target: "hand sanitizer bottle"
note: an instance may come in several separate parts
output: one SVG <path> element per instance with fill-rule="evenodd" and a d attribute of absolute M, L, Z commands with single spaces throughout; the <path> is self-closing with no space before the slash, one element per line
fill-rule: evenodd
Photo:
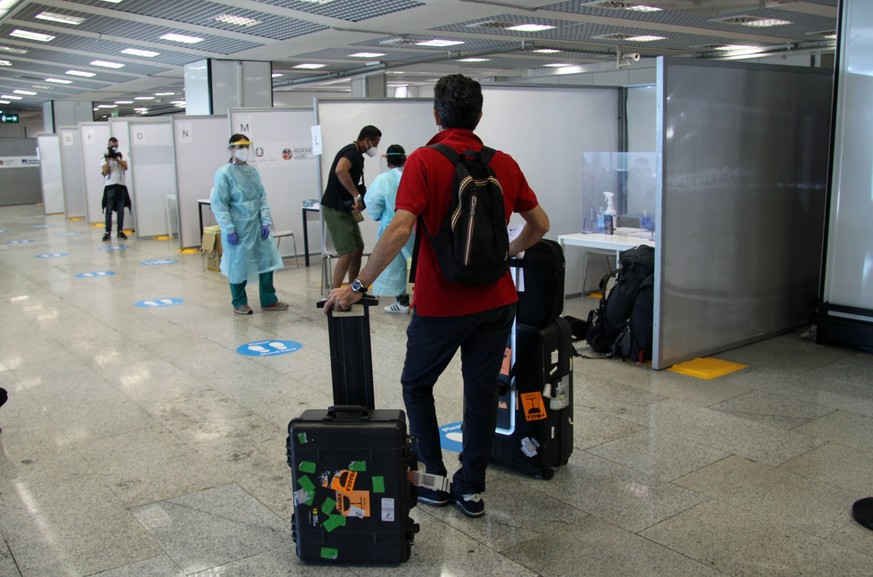
<path fill-rule="evenodd" d="M 614 193 L 608 191 L 603 193 L 608 206 L 604 212 L 604 232 L 610 235 L 614 233 L 614 226 L 617 213 L 613 201 L 614 197 Z"/>

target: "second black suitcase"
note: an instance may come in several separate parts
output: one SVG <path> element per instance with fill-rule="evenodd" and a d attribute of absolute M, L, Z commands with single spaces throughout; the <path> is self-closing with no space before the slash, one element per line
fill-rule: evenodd
<path fill-rule="evenodd" d="M 287 458 L 292 471 L 294 494 L 293 535 L 298 557 L 308 562 L 401 563 L 408 559 L 418 526 L 408 515 L 416 500 L 407 474 L 416 466 L 407 432 L 405 414 L 400 410 L 368 410 L 364 407 L 339 406 L 324 410 L 306 410 L 288 425 Z"/>
<path fill-rule="evenodd" d="M 516 361 L 512 371 L 512 385 L 508 392 L 500 397 L 498 412 L 498 427 L 493 444 L 492 457 L 496 463 L 528 472 L 546 479 L 553 477 L 555 468 L 566 464 L 573 450 L 573 381 L 572 358 L 574 351 L 569 325 L 565 319 L 559 317 L 540 329 L 517 323 L 516 330 Z"/>
<path fill-rule="evenodd" d="M 522 259 L 511 259 L 510 266 L 521 269 L 517 283 L 519 301 L 517 305 L 517 322 L 538 328 L 544 327 L 547 323 L 560 316 L 563 310 L 565 277 L 565 260 L 562 248 L 558 243 L 550 240 L 543 239 L 525 251 Z"/>

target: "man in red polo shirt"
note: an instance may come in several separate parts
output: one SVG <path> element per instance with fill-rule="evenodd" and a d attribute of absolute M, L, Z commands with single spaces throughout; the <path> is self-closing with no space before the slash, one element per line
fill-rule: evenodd
<path fill-rule="evenodd" d="M 468 517 L 483 516 L 486 473 L 497 417 L 499 373 L 516 306 L 517 290 L 508 272 L 496 282 L 482 286 L 451 283 L 442 274 L 429 241 L 420 243 L 412 306 L 415 313 L 407 329 L 407 351 L 401 382 L 416 457 L 430 475 L 448 476 L 442 457 L 433 388 L 442 372 L 460 348 L 464 386 L 463 446 L 460 469 L 453 474 L 450 489 L 447 484 L 433 488 L 419 487 L 419 502 L 440 507 L 452 501 Z M 454 165 L 435 148 L 419 148 L 408 157 L 397 195 L 395 217 L 378 242 L 359 277 L 348 286 L 332 290 L 324 309 L 346 309 L 356 302 L 407 241 L 419 216 L 432 236 L 436 234 L 449 210 L 454 176 Z M 481 118 L 483 97 L 479 83 L 460 74 L 441 77 L 434 91 L 434 117 L 441 130 L 428 144 L 442 143 L 461 153 L 481 150 L 483 143 L 473 132 Z M 509 244 L 511 257 L 536 243 L 549 230 L 549 220 L 516 162 L 507 154 L 497 151 L 489 164 L 502 186 L 507 223 L 512 212 L 520 213 L 526 224 L 520 235 Z"/>

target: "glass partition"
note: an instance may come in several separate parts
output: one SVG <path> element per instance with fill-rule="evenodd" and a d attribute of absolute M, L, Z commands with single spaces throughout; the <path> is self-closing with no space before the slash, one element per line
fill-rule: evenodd
<path fill-rule="evenodd" d="M 617 234 L 640 234 L 651 233 L 655 227 L 656 185 L 656 152 L 583 152 L 582 188 L 583 218 L 581 233 L 604 233 L 604 216 L 611 206 L 615 211 L 614 229 Z"/>

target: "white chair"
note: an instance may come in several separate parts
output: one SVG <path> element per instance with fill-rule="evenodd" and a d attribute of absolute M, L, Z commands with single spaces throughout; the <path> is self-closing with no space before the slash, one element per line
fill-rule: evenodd
<path fill-rule="evenodd" d="M 297 249 L 296 244 L 296 239 L 292 230 L 277 230 L 272 232 L 272 236 L 276 239 L 277 245 L 277 249 L 279 249 L 282 238 L 290 237 L 292 241 L 295 261 L 295 265 L 299 270 L 299 262 Z M 280 253 L 281 256 L 281 250 Z"/>

